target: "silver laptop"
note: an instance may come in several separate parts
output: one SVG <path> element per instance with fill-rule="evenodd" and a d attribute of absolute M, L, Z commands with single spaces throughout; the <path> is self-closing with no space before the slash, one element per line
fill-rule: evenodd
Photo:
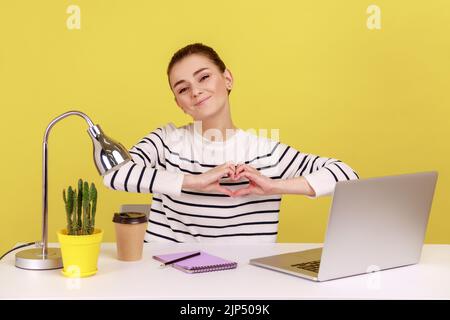
<path fill-rule="evenodd" d="M 250 264 L 294 275 L 316 281 L 324 281 L 419 263 L 426 231 L 438 174 L 433 171 L 419 173 L 399 175 L 338 182 L 335 187 L 324 244 L 322 248 L 258 258 L 250 260 Z"/>

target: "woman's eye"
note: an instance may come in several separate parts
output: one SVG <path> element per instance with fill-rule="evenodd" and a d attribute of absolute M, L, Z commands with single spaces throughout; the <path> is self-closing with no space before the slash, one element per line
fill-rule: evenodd
<path fill-rule="evenodd" d="M 203 75 L 205 76 L 201 77 L 200 81 L 204 81 L 202 80 L 209 77 L 209 75 L 208 75 Z M 184 88 L 180 90 L 179 93 L 180 94 L 184 92 L 187 88 Z"/>

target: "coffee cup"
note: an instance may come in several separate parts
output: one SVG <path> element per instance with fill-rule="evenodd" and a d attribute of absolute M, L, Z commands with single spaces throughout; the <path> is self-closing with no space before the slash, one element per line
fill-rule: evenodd
<path fill-rule="evenodd" d="M 115 213 L 113 219 L 115 226 L 116 236 L 117 256 L 118 260 L 125 261 L 136 261 L 142 258 L 143 247 L 145 234 L 147 227 L 147 218 L 144 213 L 126 212 L 119 213 Z"/>

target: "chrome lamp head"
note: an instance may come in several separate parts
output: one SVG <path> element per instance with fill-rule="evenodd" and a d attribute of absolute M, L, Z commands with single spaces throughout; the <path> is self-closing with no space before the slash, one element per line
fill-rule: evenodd
<path fill-rule="evenodd" d="M 118 169 L 123 165 L 128 162 L 131 158 L 129 153 L 125 147 L 120 143 L 111 138 L 104 134 L 102 130 L 99 125 L 94 125 L 88 128 L 88 132 L 93 142 L 93 152 L 94 162 L 98 171 L 101 176 L 105 175 Z"/>
<path fill-rule="evenodd" d="M 127 150 L 123 145 L 104 134 L 99 125 L 94 125 L 88 116 L 81 112 L 77 111 L 69 111 L 55 118 L 48 126 L 45 132 L 43 143 L 43 169 L 42 173 L 43 181 L 43 201 L 42 216 L 43 216 L 41 248 L 29 249 L 21 251 L 16 254 L 16 259 L 15 264 L 18 268 L 30 270 L 43 270 L 58 269 L 63 267 L 61 252 L 59 248 L 48 248 L 47 244 L 48 228 L 48 172 L 47 168 L 48 138 L 50 130 L 58 121 L 71 115 L 76 115 L 84 118 L 89 126 L 88 132 L 93 142 L 93 156 L 96 167 L 100 175 L 105 175 L 118 169 L 132 158 Z"/>

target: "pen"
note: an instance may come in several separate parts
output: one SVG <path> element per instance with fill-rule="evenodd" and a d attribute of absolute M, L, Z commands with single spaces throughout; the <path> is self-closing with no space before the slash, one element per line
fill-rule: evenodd
<path fill-rule="evenodd" d="M 201 252 L 197 252 L 192 254 L 191 254 L 187 256 L 182 257 L 169 261 L 168 261 L 161 265 L 161 266 L 165 266 L 184 260 L 201 254 Z"/>

